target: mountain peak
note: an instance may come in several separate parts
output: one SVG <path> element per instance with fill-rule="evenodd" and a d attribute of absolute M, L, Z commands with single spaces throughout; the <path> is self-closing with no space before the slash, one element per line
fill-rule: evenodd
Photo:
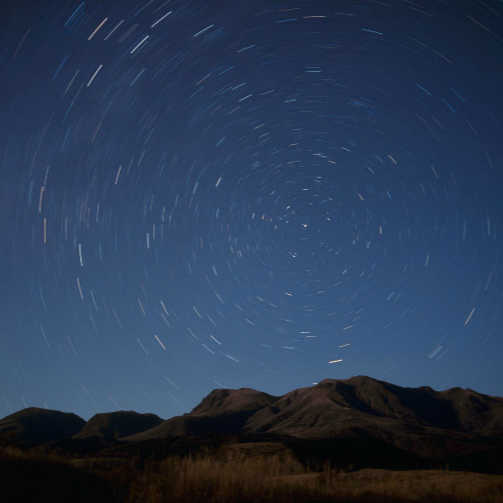
<path fill-rule="evenodd" d="M 155 414 L 147 413 L 140 413 L 133 411 L 114 411 L 116 412 L 102 413 L 94 415 L 74 438 L 80 438 L 99 437 L 108 440 L 115 439 L 139 433 L 152 428 L 162 423 L 164 421 Z"/>
<path fill-rule="evenodd" d="M 257 410 L 275 401 L 277 397 L 249 388 L 240 388 L 238 389 L 216 389 L 210 392 L 191 412 L 192 415 L 210 415 L 230 413 L 237 411 L 250 411 Z"/>
<path fill-rule="evenodd" d="M 368 383 L 386 383 L 371 377 L 363 375 L 358 375 L 345 379 L 340 379 L 328 378 L 324 379 L 317 384 L 319 385 L 330 385 L 335 384 L 339 382 L 352 384 L 355 385 L 362 385 Z"/>
<path fill-rule="evenodd" d="M 29 445 L 35 445 L 69 438 L 80 430 L 86 422 L 76 414 L 35 407 L 28 407 L 8 416 L 0 420 L 0 439 L 6 441 L 14 441 L 20 444 Z"/>
<path fill-rule="evenodd" d="M 73 414 L 34 408 L 25 409 L 0 420 L 0 441 L 30 442 L 34 445 L 72 436 L 76 440 L 85 439 L 101 445 L 118 439 L 122 443 L 169 439 L 179 443 L 191 438 L 194 442 L 217 435 L 225 437 L 231 435 L 286 439 L 307 442 L 327 442 L 359 439 L 366 443 L 369 439 L 390 447 L 425 457 L 467 452 L 481 439 L 503 439 L 503 398 L 484 395 L 468 389 L 456 388 L 440 392 L 428 387 L 403 387 L 362 375 L 345 379 L 324 379 L 317 385 L 293 390 L 281 396 L 275 396 L 249 388 L 212 390 L 190 413 L 164 420 L 152 414 L 142 414 L 131 411 L 120 411 L 95 415 L 84 425 L 84 421 Z M 478 447 L 485 449 L 489 440 Z"/>

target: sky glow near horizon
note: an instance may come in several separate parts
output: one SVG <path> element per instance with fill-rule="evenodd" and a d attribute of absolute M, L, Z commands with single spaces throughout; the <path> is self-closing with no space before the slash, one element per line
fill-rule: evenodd
<path fill-rule="evenodd" d="M 253 387 L 276 395 L 326 379 L 366 375 L 404 386 L 468 387 L 484 393 L 503 395 L 502 345 L 503 243 L 503 126 L 503 5 L 496 1 L 261 1 L 246 2 L 187 0 L 128 2 L 6 2 L 1 5 L 0 224 L 0 339 L 0 417 L 30 405 L 74 412 L 86 419 L 98 412 L 129 408 L 166 417 L 187 412 L 216 387 Z"/>

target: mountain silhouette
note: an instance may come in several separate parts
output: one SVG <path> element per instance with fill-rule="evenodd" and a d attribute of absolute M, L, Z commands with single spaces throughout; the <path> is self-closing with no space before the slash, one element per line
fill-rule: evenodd
<path fill-rule="evenodd" d="M 256 413 L 274 403 L 278 398 L 271 395 L 248 388 L 242 388 L 237 390 L 227 389 L 218 389 L 213 391 L 203 399 L 201 403 L 189 413 L 182 416 L 177 416 L 167 420 L 154 428 L 145 431 L 141 433 L 124 438 L 127 441 L 136 441 L 158 439 L 189 435 L 198 436 L 210 434 L 226 434 L 238 433 L 242 431 L 248 419 Z"/>
<path fill-rule="evenodd" d="M 89 420 L 78 433 L 72 437 L 76 439 L 83 439 L 91 437 L 99 437 L 107 440 L 111 440 L 145 431 L 154 427 L 164 421 L 156 415 L 151 413 L 143 414 L 132 411 L 117 411 L 115 412 L 97 414 L 90 418 Z"/>
<path fill-rule="evenodd" d="M 252 453 L 254 449 L 290 450 L 303 462 L 310 463 L 326 461 L 373 467 L 442 466 L 448 463 L 466 469 L 503 473 L 503 398 L 488 396 L 469 389 L 455 388 L 440 392 L 427 387 L 408 388 L 364 376 L 358 376 L 348 379 L 326 379 L 313 386 L 296 389 L 278 397 L 248 388 L 213 390 L 189 413 L 164 420 L 153 414 L 140 414 L 129 410 L 95 415 L 87 423 L 73 414 L 29 408 L 0 420 L 0 442 L 40 444 L 54 442 L 50 447 L 75 452 L 99 452 L 107 456 L 122 456 L 130 454 L 165 456 L 173 453 L 182 454 L 204 448 L 213 452 L 235 451 Z"/>
<path fill-rule="evenodd" d="M 403 459 L 406 453 L 412 460 L 460 458 L 503 448 L 503 398 L 493 397 L 467 389 L 455 388 L 440 393 L 428 387 L 412 388 L 402 387 L 365 376 L 357 376 L 346 380 L 326 379 L 314 386 L 297 389 L 278 397 L 246 388 L 235 390 L 221 389 L 213 391 L 189 413 L 169 419 L 149 430 L 121 439 L 126 442 L 140 442 L 192 436 L 202 438 L 217 434 L 237 434 L 246 436 L 289 439 L 304 449 L 317 445 L 316 449 L 342 449 L 343 444 L 350 451 L 358 446 L 362 455 L 368 457 L 370 451 L 386 451 L 389 458 Z"/>
<path fill-rule="evenodd" d="M 481 436 L 501 435 L 503 431 L 503 398 L 498 398 L 459 388 L 438 392 L 427 387 L 407 388 L 363 376 L 358 376 L 346 380 L 326 379 L 315 386 L 297 389 L 278 397 L 246 388 L 236 390 L 222 389 L 214 390 L 197 406 L 189 413 L 169 419 L 154 428 L 126 438 L 133 441 L 192 434 L 211 433 L 224 429 L 223 424 L 231 431 L 240 431 L 244 433 L 267 433 L 304 438 L 319 439 L 347 434 L 352 435 L 366 429 L 375 436 L 380 432 L 384 436 L 397 435 L 402 431 L 408 434 L 428 431 L 432 433 L 448 430 L 454 434 L 477 434 Z"/>
<path fill-rule="evenodd" d="M 71 437 L 82 429 L 85 424 L 84 420 L 75 414 L 40 408 L 30 407 L 7 416 L 0 420 L 0 443 L 4 444 L 11 443 L 23 446 L 33 446 L 51 442 L 60 441 Z"/>

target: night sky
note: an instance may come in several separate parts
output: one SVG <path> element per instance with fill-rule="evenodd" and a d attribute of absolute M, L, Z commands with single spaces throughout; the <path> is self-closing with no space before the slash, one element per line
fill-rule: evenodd
<path fill-rule="evenodd" d="M 468 387 L 487 394 L 503 395 L 502 335 L 503 303 L 503 2 L 495 0 L 309 0 L 267 0 L 29 1 L 1 2 L 0 59 L 0 417 L 30 405 L 74 412 L 86 419 L 95 413 L 121 409 L 153 412 L 165 418 L 188 411 L 215 387 L 252 387 L 277 395 L 325 379 L 367 375 L 403 386 Z"/>

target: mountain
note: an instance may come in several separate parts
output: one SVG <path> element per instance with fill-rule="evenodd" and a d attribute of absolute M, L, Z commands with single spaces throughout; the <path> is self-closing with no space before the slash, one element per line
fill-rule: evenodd
<path fill-rule="evenodd" d="M 407 388 L 364 376 L 358 376 L 348 379 L 326 379 L 313 386 L 296 389 L 278 397 L 248 388 L 213 390 L 189 413 L 163 421 L 155 415 L 124 411 L 96 415 L 86 423 L 75 415 L 40 409 L 26 409 L 0 420 L 0 440 L 4 442 L 41 444 L 45 442 L 47 450 L 82 454 L 91 453 L 103 457 L 156 456 L 161 459 L 167 455 L 193 453 L 203 450 L 225 456 L 226 452 L 257 454 L 267 449 L 279 453 L 287 451 L 293 453 L 302 464 L 322 466 L 326 461 L 342 466 L 392 467 L 396 468 L 444 466 L 448 464 L 459 469 L 503 473 L 503 398 L 488 396 L 469 389 L 454 388 L 440 392 L 427 387 Z"/>
<path fill-rule="evenodd" d="M 24 446 L 33 446 L 68 439 L 81 430 L 85 423 L 83 419 L 72 413 L 66 413 L 54 410 L 30 407 L 7 416 L 0 420 L 0 443 L 4 444 L 11 443 Z"/>
<path fill-rule="evenodd" d="M 245 433 L 267 433 L 301 438 L 320 439 L 343 435 L 352 435 L 366 429 L 374 435 L 378 432 L 386 432 L 390 435 L 404 429 L 408 435 L 417 432 L 441 432 L 448 430 L 455 435 L 474 434 L 482 436 L 503 435 L 503 398 L 491 397 L 468 389 L 454 388 L 440 393 L 428 387 L 407 388 L 363 376 L 358 376 L 345 380 L 325 379 L 315 386 L 297 389 L 278 397 L 246 388 L 236 390 L 224 389 L 214 390 L 197 406 L 190 413 L 169 419 L 156 427 L 137 435 L 130 436 L 126 440 L 141 440 L 193 434 L 211 433 L 228 429 Z"/>
<path fill-rule="evenodd" d="M 226 390 L 214 390 L 190 413 L 172 418 L 149 430 L 121 439 L 130 442 L 138 442 L 190 436 L 202 437 L 218 434 L 238 434 L 246 436 L 295 440 L 296 445 L 308 445 L 331 450 L 347 446 L 348 451 L 360 444 L 362 453 L 377 449 L 389 451 L 389 458 L 408 456 L 415 460 L 459 458 L 503 448 L 503 398 L 492 397 L 468 389 L 454 388 L 440 393 L 428 387 L 407 388 L 363 376 L 358 376 L 344 380 L 326 379 L 314 386 L 297 389 L 278 397 L 250 389 Z"/>
<path fill-rule="evenodd" d="M 210 434 L 229 434 L 241 432 L 247 420 L 257 412 L 274 403 L 279 398 L 248 388 L 242 388 L 237 390 L 225 389 L 218 389 L 213 391 L 197 406 L 188 414 L 174 417 L 165 421 L 156 427 L 139 434 L 124 438 L 125 441 L 139 441 L 184 436 L 189 435 L 198 436 Z"/>
<path fill-rule="evenodd" d="M 306 438 L 323 438 L 366 425 L 380 428 L 404 426 L 420 430 L 425 428 L 446 429 L 454 432 L 487 435 L 501 434 L 503 430 L 503 398 L 492 397 L 456 387 L 444 392 L 437 392 L 428 387 L 406 388 L 363 376 L 358 376 L 345 380 L 327 379 L 312 387 L 298 389 L 284 395 L 274 402 L 273 407 L 263 409 L 250 418 L 244 427 L 247 431 L 278 433 Z"/>
<path fill-rule="evenodd" d="M 95 414 L 78 433 L 73 436 L 74 439 L 83 439 L 93 437 L 99 437 L 105 440 L 111 440 L 130 435 L 136 434 L 152 428 L 162 423 L 164 421 L 155 414 L 143 414 L 132 411 L 115 411 L 117 412 Z"/>
<path fill-rule="evenodd" d="M 190 415 L 209 415 L 214 416 L 224 414 L 230 414 L 238 412 L 248 412 L 252 413 L 275 402 L 279 398 L 274 396 L 248 388 L 241 388 L 237 390 L 229 389 L 220 389 L 214 390 L 202 400 L 202 402 L 191 411 Z"/>

